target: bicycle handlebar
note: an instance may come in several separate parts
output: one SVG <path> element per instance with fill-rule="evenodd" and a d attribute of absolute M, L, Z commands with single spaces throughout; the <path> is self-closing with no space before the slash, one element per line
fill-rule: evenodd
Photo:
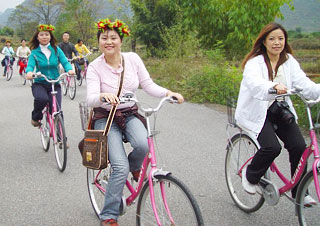
<path fill-rule="evenodd" d="M 143 112 L 147 114 L 151 114 L 159 111 L 165 102 L 174 103 L 178 103 L 177 98 L 172 96 L 170 97 L 165 97 L 161 99 L 157 107 L 155 108 L 143 108 L 140 103 L 134 96 L 134 94 L 130 92 L 131 93 L 125 93 L 124 96 L 123 96 L 119 98 L 120 102 L 120 104 L 123 103 L 128 103 L 133 102 L 137 104 L 139 109 Z M 103 102 L 107 102 L 106 101 L 103 97 Z M 110 103 L 107 103 L 107 105 L 110 105 Z"/>
<path fill-rule="evenodd" d="M 277 94 L 275 97 L 275 99 L 281 97 L 296 95 L 300 97 L 304 103 L 308 105 L 312 105 L 316 104 L 320 102 L 320 96 L 315 100 L 309 100 L 304 97 L 303 96 L 301 92 L 303 91 L 303 88 L 302 88 L 298 86 L 295 87 L 286 91 L 288 92 L 284 94 Z M 268 91 L 269 94 L 276 94 L 277 92 L 277 90 L 273 88 L 270 88 Z"/>
<path fill-rule="evenodd" d="M 61 80 L 65 77 L 68 76 L 68 73 L 64 73 L 60 74 L 60 75 L 57 79 L 53 80 L 46 78 L 48 77 L 40 72 L 36 72 L 38 73 L 33 74 L 33 78 L 38 78 L 42 77 L 49 83 L 53 84 Z"/>

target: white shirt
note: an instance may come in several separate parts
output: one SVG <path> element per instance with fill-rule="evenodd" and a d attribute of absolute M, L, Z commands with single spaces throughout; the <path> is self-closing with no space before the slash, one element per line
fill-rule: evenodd
<path fill-rule="evenodd" d="M 241 83 L 235 115 L 236 123 L 252 131 L 257 136 L 260 132 L 265 122 L 269 101 L 274 100 L 274 94 L 269 94 L 268 90 L 276 85 L 276 82 L 269 81 L 268 74 L 268 70 L 262 54 L 251 59 L 246 63 L 243 74 L 243 79 Z M 287 84 L 288 89 L 298 86 L 303 88 L 302 94 L 308 99 L 317 99 L 320 94 L 320 84 L 317 84 L 310 80 L 301 69 L 299 64 L 292 55 L 288 54 L 288 60 L 283 65 L 283 71 Z M 292 104 L 290 98 L 286 98 L 287 101 L 291 110 L 297 119 L 297 116 Z"/>
<path fill-rule="evenodd" d="M 31 54 L 31 53 L 30 49 L 26 46 L 25 47 L 19 46 L 17 50 L 16 55 L 19 57 L 29 57 L 27 56 Z"/>
<path fill-rule="evenodd" d="M 39 45 L 41 50 L 45 55 L 48 60 L 48 62 L 51 54 L 51 52 L 48 48 L 48 46 L 51 44 L 49 43 L 46 45 L 40 45 L 42 44 Z"/>

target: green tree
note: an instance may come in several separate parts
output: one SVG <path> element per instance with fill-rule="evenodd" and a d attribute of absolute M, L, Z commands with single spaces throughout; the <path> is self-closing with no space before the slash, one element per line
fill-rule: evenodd
<path fill-rule="evenodd" d="M 198 30 L 201 43 L 207 48 L 213 48 L 214 44 L 219 41 L 223 42 L 229 57 L 237 55 L 243 55 L 251 47 L 252 43 L 263 26 L 272 21 L 277 17 L 283 18 L 279 8 L 286 3 L 293 9 L 293 5 L 292 0 L 185 0 L 183 3 L 183 10 L 185 14 L 185 21 L 190 27 L 192 29 Z"/>
<path fill-rule="evenodd" d="M 138 37 L 146 44 L 152 55 L 155 55 L 156 53 L 155 49 L 163 49 L 163 41 L 161 37 L 164 27 L 169 28 L 177 23 L 177 19 L 179 16 L 180 8 L 176 0 L 130 0 L 131 6 L 134 12 L 134 19 L 135 23 L 134 30 L 137 37 Z"/>
<path fill-rule="evenodd" d="M 22 5 L 17 5 L 12 14 L 10 15 L 9 20 L 10 20 L 12 24 L 16 26 L 16 32 L 19 38 L 24 38 L 26 37 L 26 33 L 28 33 L 28 32 L 25 25 L 31 20 L 31 17 L 28 12 L 28 9 Z"/>

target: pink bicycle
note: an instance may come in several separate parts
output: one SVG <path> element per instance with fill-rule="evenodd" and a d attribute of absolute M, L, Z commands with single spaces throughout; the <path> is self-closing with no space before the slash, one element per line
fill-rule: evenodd
<path fill-rule="evenodd" d="M 229 134 L 228 128 L 234 127 L 240 131 L 228 139 L 227 151 L 225 161 L 225 175 L 228 188 L 231 197 L 237 206 L 243 211 L 248 213 L 256 211 L 263 205 L 264 201 L 273 206 L 277 204 L 281 196 L 285 196 L 295 204 L 296 210 L 299 220 L 300 225 L 304 226 L 309 225 L 319 225 L 320 201 L 320 186 L 319 182 L 320 174 L 320 162 L 318 145 L 310 108 L 313 105 L 320 102 L 320 97 L 315 101 L 305 99 L 301 94 L 302 89 L 297 88 L 290 90 L 287 94 L 274 96 L 279 97 L 293 95 L 299 96 L 304 103 L 306 108 L 309 125 L 310 144 L 303 153 L 296 170 L 293 176 L 290 180 L 285 177 L 274 162 L 272 164 L 268 171 L 258 184 L 259 189 L 255 195 L 251 195 L 244 191 L 241 181 L 242 175 L 242 171 L 251 161 L 255 153 L 259 150 L 260 146 L 257 140 L 237 125 L 233 117 L 234 107 L 232 103 L 228 103 L 228 116 L 229 122 L 227 126 L 227 133 Z M 299 181 L 307 164 L 307 161 L 312 153 L 314 157 L 312 165 L 312 169 L 303 177 L 299 185 L 295 200 L 287 192 L 291 190 Z M 273 173 L 285 184 L 279 190 L 276 185 L 270 180 L 271 173 Z M 305 205 L 304 198 L 309 195 L 317 200 L 315 205 Z"/>
<path fill-rule="evenodd" d="M 72 101 L 75 98 L 76 94 L 76 80 L 75 75 L 69 75 L 68 73 L 68 75 L 64 77 L 64 78 L 61 82 L 61 86 L 63 95 L 66 96 L 68 92 L 69 94 L 69 96 Z M 71 64 L 73 68 L 73 70 L 75 70 L 74 61 L 78 58 L 74 58 L 72 59 L 68 59 L 68 60 Z M 60 71 L 60 72 L 64 71 L 61 66 Z"/>
<path fill-rule="evenodd" d="M 22 75 L 21 73 L 20 78 L 22 85 L 25 85 L 26 83 L 26 66 L 25 66 L 22 71 Z M 20 61 L 22 61 L 24 65 L 27 65 L 28 61 L 28 58 L 26 57 L 20 57 Z M 21 67 L 20 64 L 19 67 Z M 30 79 L 29 81 L 31 81 Z"/>
<path fill-rule="evenodd" d="M 120 208 L 121 216 L 125 213 L 127 207 L 134 203 L 134 200 L 138 198 L 136 214 L 136 224 L 140 226 L 146 226 L 155 225 L 160 226 L 185 225 L 200 226 L 204 225 L 201 213 L 198 205 L 195 199 L 187 187 L 170 172 L 157 168 L 156 156 L 154 146 L 154 137 L 157 133 L 151 129 L 150 120 L 151 115 L 159 111 L 162 106 L 165 102 L 176 102 L 172 98 L 166 97 L 162 99 L 157 107 L 153 109 L 149 108 L 145 109 L 141 107 L 137 99 L 131 94 L 127 94 L 119 100 L 122 102 L 136 102 L 140 110 L 145 113 L 147 124 L 149 150 L 149 154 L 144 159 L 138 181 L 135 187 L 133 184 L 133 179 L 127 180 L 124 194 L 128 194 L 127 197 L 123 196 Z M 87 170 L 87 184 L 91 203 L 96 214 L 98 217 L 104 204 L 106 187 L 108 183 L 109 176 L 112 171 L 110 164 L 108 168 L 99 171 L 90 169 Z"/>
<path fill-rule="evenodd" d="M 50 138 L 52 138 L 55 156 L 58 168 L 62 172 L 65 170 L 67 161 L 67 141 L 63 118 L 61 109 L 57 102 L 56 97 L 57 91 L 55 91 L 55 84 L 61 80 L 69 74 L 65 73 L 61 74 L 56 80 L 50 80 L 44 75 L 40 73 L 36 73 L 35 76 L 36 78 L 43 77 L 48 82 L 52 85 L 52 92 L 51 90 L 52 97 L 52 101 L 51 114 L 50 111 L 50 107 L 48 103 L 43 112 L 43 118 L 41 122 L 41 126 L 38 128 L 40 129 L 41 143 L 45 152 L 49 151 L 50 142 Z"/>
<path fill-rule="evenodd" d="M 81 69 L 80 79 L 78 80 L 77 81 L 78 86 L 81 86 L 83 82 L 83 80 L 86 80 L 86 76 L 88 65 L 87 66 L 87 61 L 85 60 L 86 58 L 89 54 L 89 53 L 87 54 L 80 59 L 83 59 L 84 61 L 83 66 L 84 64 L 82 71 Z M 76 74 L 78 73 L 77 71 Z"/>

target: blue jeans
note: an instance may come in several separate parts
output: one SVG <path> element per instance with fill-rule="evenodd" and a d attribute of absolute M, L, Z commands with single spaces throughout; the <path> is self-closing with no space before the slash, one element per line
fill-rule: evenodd
<path fill-rule="evenodd" d="M 108 141 L 109 151 L 108 156 L 113 171 L 110 177 L 106 188 L 105 203 L 100 215 L 100 220 L 111 219 L 117 219 L 120 214 L 119 210 L 124 187 L 127 178 L 130 170 L 131 172 L 140 170 L 144 158 L 148 152 L 147 132 L 142 122 L 134 116 L 130 116 L 126 118 L 126 125 L 125 134 L 126 138 L 130 143 L 133 148 L 133 150 L 127 158 L 122 139 L 122 133 L 117 124 L 113 121 L 111 128 L 108 135 Z M 106 119 L 100 119 L 95 122 L 94 129 L 99 130 L 105 129 Z"/>

